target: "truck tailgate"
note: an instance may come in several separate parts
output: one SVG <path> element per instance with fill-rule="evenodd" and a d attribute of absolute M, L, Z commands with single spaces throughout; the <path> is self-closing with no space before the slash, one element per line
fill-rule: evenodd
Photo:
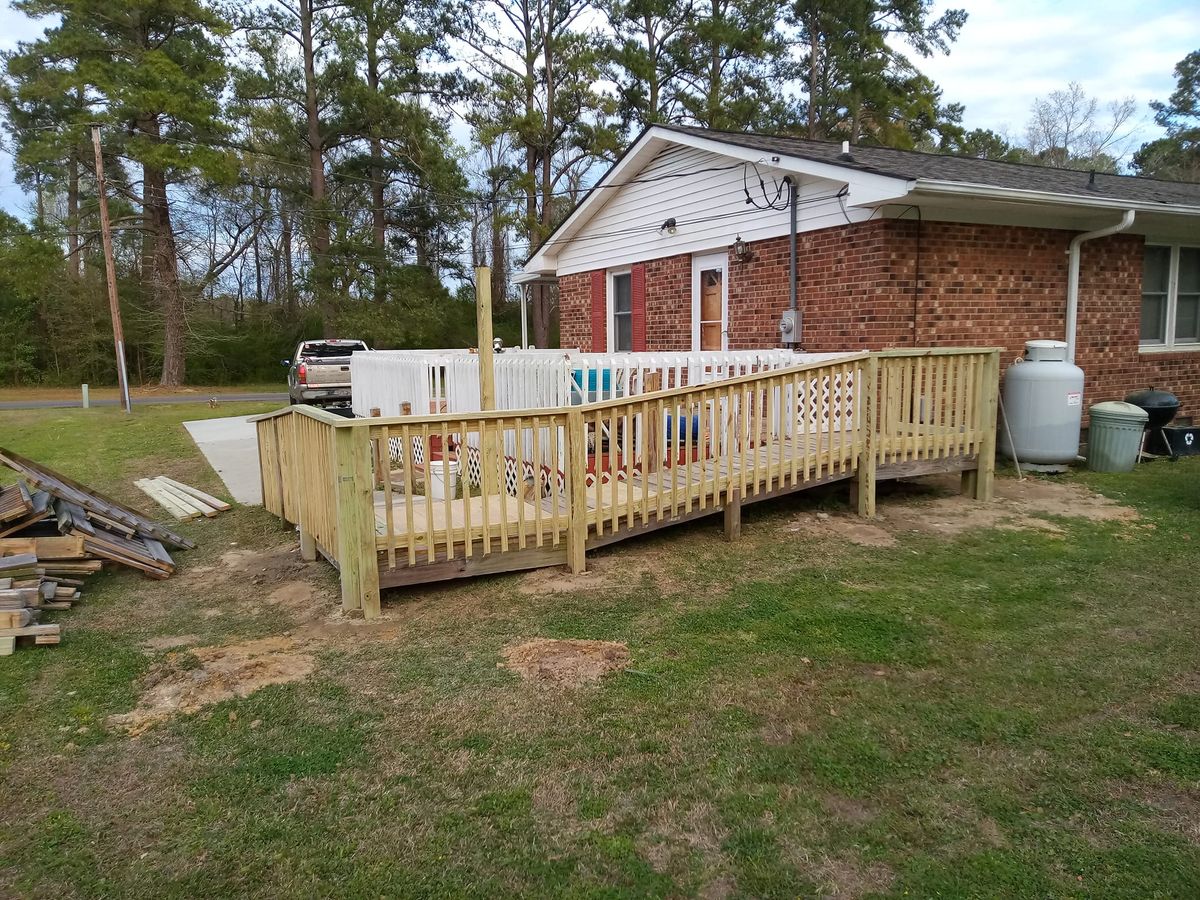
<path fill-rule="evenodd" d="M 305 383 L 310 386 L 332 386 L 347 385 L 351 382 L 350 367 L 350 357 L 332 359 L 324 358 L 310 362 L 305 362 L 306 374 Z"/>

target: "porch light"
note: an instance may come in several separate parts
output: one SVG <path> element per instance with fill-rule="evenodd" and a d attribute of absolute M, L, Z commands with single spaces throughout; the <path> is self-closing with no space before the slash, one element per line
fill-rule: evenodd
<path fill-rule="evenodd" d="M 731 248 L 734 258 L 742 262 L 748 261 L 752 255 L 750 248 L 749 243 L 737 235 Z"/>
<path fill-rule="evenodd" d="M 674 235 L 677 230 L 677 225 L 675 217 L 671 217 L 664 222 L 660 228 L 660 234 L 665 231 L 668 235 Z"/>

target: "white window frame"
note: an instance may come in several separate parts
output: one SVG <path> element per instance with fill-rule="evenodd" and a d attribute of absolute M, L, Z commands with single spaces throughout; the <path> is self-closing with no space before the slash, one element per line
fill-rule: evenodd
<path fill-rule="evenodd" d="M 1175 339 L 1176 318 L 1178 297 L 1180 249 L 1193 249 L 1200 250 L 1200 245 L 1187 243 L 1170 243 L 1163 241 L 1147 241 L 1145 247 L 1166 247 L 1170 250 L 1166 302 L 1164 339 L 1160 342 L 1147 342 L 1140 336 L 1140 296 L 1139 300 L 1139 352 L 1146 353 L 1190 351 L 1200 351 L 1200 342 L 1192 341 L 1177 343 Z M 1145 273 L 1143 256 L 1143 279 Z"/>
<path fill-rule="evenodd" d="M 721 351 L 728 350 L 729 338 L 728 332 L 729 312 L 729 286 L 730 270 L 728 252 L 692 255 L 692 311 L 691 318 L 693 351 L 700 351 L 700 317 L 701 305 L 700 274 L 704 271 L 718 268 L 722 270 L 721 329 Z"/>
<path fill-rule="evenodd" d="M 630 297 L 631 351 L 632 349 L 632 326 L 633 302 L 632 267 L 627 267 L 607 270 L 606 285 L 606 303 L 607 319 L 606 332 L 607 336 L 606 345 L 609 353 L 630 351 L 618 351 L 615 346 L 615 301 L 614 278 L 626 275 L 630 277 Z"/>

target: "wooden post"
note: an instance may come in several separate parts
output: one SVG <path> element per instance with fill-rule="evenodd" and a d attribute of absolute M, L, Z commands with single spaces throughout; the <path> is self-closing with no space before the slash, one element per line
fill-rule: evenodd
<path fill-rule="evenodd" d="M 316 560 L 317 556 L 316 543 L 312 535 L 302 526 L 298 526 L 301 558 L 305 561 L 311 562 Z"/>
<path fill-rule="evenodd" d="M 859 394 L 861 443 L 856 477 L 854 481 L 855 499 L 858 515 L 868 518 L 875 517 L 876 507 L 877 420 L 879 391 L 879 358 L 874 353 L 865 361 L 863 368 L 864 383 Z"/>
<path fill-rule="evenodd" d="M 85 383 L 81 385 L 82 401 L 82 409 L 90 409 L 89 385 Z"/>
<path fill-rule="evenodd" d="M 588 531 L 587 514 L 587 463 L 586 428 L 582 411 L 574 408 L 567 413 L 567 464 L 569 495 L 569 508 L 567 525 L 568 565 L 572 573 L 582 573 L 586 567 L 586 544 Z"/>
<path fill-rule="evenodd" d="M 100 124 L 92 126 L 98 201 L 108 294 L 114 336 L 118 382 L 122 404 L 126 413 L 131 413 L 131 405 L 126 364 L 122 322 L 118 298 L 114 259 L 100 137 Z"/>
<path fill-rule="evenodd" d="M 724 536 L 727 541 L 735 541 L 741 537 L 741 495 L 739 489 L 733 488 L 729 493 L 724 508 Z"/>
<path fill-rule="evenodd" d="M 343 610 L 361 609 L 367 618 L 380 616 L 380 595 L 374 500 L 372 455 L 368 427 L 349 424 L 331 426 L 334 458 L 335 496 L 337 511 L 337 560 L 340 571 Z"/>
<path fill-rule="evenodd" d="M 372 440 L 374 469 L 374 487 L 382 488 L 384 481 L 390 477 L 390 447 L 387 456 L 387 463 L 385 467 L 382 438 L 378 440 Z M 381 411 L 379 407 L 374 407 L 369 410 L 369 417 L 381 417 Z"/>
<path fill-rule="evenodd" d="M 979 501 L 990 502 L 994 495 L 994 474 L 997 437 L 997 420 L 999 397 L 1000 361 L 1000 350 L 996 349 L 990 353 L 984 367 L 982 391 L 983 407 L 982 423 L 983 433 L 979 448 L 974 497 Z"/>
<path fill-rule="evenodd" d="M 490 266 L 480 266 L 475 269 L 476 289 L 477 333 L 479 361 L 480 407 L 483 411 L 495 410 L 495 392 L 491 278 Z M 488 502 L 486 498 L 505 489 L 503 475 L 504 463 L 501 457 L 501 446 L 497 429 L 486 427 L 482 428 L 480 453 L 481 471 L 481 490 L 484 497 L 484 504 Z"/>
<path fill-rule="evenodd" d="M 647 420 L 644 424 L 645 431 L 644 452 L 645 458 L 643 462 L 646 474 L 657 474 L 661 471 L 663 462 L 662 441 L 663 423 L 658 418 L 655 406 L 652 404 L 647 414 Z M 654 393 L 662 390 L 662 373 L 657 371 L 646 374 L 642 388 L 644 393 Z"/>
<path fill-rule="evenodd" d="M 490 267 L 480 266 L 475 269 L 476 281 L 477 337 L 479 344 L 479 374 L 481 411 L 495 410 L 495 393 L 491 277 Z"/>

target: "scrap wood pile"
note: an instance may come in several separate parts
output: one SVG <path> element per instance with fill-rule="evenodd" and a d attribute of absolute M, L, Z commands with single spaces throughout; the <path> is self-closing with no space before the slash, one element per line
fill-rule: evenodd
<path fill-rule="evenodd" d="M 153 579 L 166 579 L 176 568 L 166 546 L 187 550 L 196 547 L 191 540 L 149 520 L 128 507 L 43 466 L 0 448 L 0 463 L 19 473 L 20 480 L 0 489 L 0 656 L 12 654 L 17 639 L 32 639 L 35 644 L 57 644 L 59 639 L 59 625 L 37 623 L 42 610 L 67 610 L 79 597 L 84 577 L 98 572 L 106 562 L 130 567 Z"/>

